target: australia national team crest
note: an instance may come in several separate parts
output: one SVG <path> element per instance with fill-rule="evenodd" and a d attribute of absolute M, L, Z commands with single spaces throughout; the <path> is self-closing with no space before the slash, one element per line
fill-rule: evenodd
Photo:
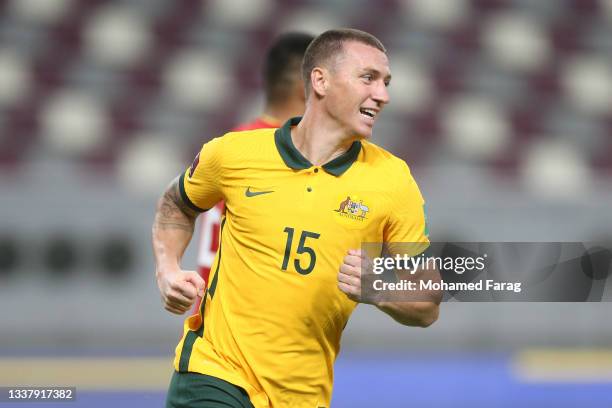
<path fill-rule="evenodd" d="M 358 221 L 362 221 L 366 219 L 370 210 L 370 208 L 365 204 L 363 200 L 358 197 L 354 195 L 348 194 L 343 200 L 339 202 L 335 210 L 334 211 L 341 217 Z"/>

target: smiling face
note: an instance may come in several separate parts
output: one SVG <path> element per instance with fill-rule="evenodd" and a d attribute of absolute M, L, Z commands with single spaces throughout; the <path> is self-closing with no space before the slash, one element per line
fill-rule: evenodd
<path fill-rule="evenodd" d="M 343 44 L 343 52 L 333 63 L 328 72 L 328 85 L 323 99 L 328 113 L 349 134 L 360 139 L 370 137 L 374 123 L 383 108 L 389 101 L 388 87 L 391 77 L 388 59 L 385 53 L 374 47 L 355 41 L 348 41 Z"/>

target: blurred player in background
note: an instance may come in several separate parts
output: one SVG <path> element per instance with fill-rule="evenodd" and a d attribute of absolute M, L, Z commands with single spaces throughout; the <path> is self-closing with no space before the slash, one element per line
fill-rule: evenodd
<path fill-rule="evenodd" d="M 304 87 L 301 72 L 301 67 L 303 56 L 308 46 L 314 37 L 309 34 L 298 32 L 289 32 L 279 36 L 268 51 L 264 65 L 263 75 L 265 94 L 265 107 L 262 115 L 253 121 L 238 126 L 232 131 L 239 131 L 263 128 L 278 128 L 289 118 L 301 115 L 304 111 L 305 105 Z M 198 254 L 198 271 L 207 283 L 210 272 L 219 244 L 219 231 L 225 204 L 222 202 L 200 216 L 200 236 Z"/>
<path fill-rule="evenodd" d="M 424 201 L 406 163 L 368 141 L 378 114 L 389 101 L 388 86 L 391 76 L 385 48 L 374 36 L 356 29 L 329 30 L 316 38 L 307 49 L 302 67 L 307 99 L 303 118 L 291 118 L 280 129 L 263 129 L 229 133 L 205 144 L 189 169 L 176 179 L 159 200 L 153 227 L 153 239 L 157 281 L 166 310 L 182 315 L 196 302 L 198 292 L 205 295 L 199 313 L 185 320 L 184 335 L 176 349 L 174 372 L 167 398 L 167 407 L 229 408 L 270 407 L 330 407 L 334 362 L 339 351 L 342 332 L 356 305 L 367 301 L 403 325 L 427 327 L 438 318 L 438 295 L 416 302 L 369 301 L 362 297 L 361 266 L 365 259 L 359 248 L 363 242 L 386 242 L 391 250 L 396 242 L 428 243 L 423 207 Z M 208 287 L 198 273 L 182 271 L 180 264 L 183 252 L 191 240 L 197 215 L 222 200 L 226 201 L 226 216 L 221 224 L 219 250 Z"/>

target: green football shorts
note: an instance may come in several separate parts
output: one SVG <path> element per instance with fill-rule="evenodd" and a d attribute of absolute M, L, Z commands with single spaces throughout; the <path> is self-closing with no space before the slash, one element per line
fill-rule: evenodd
<path fill-rule="evenodd" d="M 254 408 L 245 390 L 226 381 L 210 376 L 197 373 L 184 373 L 174 372 L 170 384 L 166 401 L 166 408 Z"/>

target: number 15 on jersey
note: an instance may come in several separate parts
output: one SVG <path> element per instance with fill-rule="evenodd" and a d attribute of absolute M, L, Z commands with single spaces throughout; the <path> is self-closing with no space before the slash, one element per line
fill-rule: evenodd
<path fill-rule="evenodd" d="M 316 264 L 316 253 L 312 247 L 308 246 L 307 239 L 318 239 L 321 234 L 309 231 L 302 231 L 300 235 L 299 242 L 296 249 L 295 255 L 308 254 L 309 258 L 307 265 L 303 266 L 299 259 L 294 258 L 293 263 L 295 270 L 302 275 L 306 275 L 312 272 Z M 287 235 L 287 240 L 286 242 L 284 256 L 281 269 L 286 271 L 288 266 L 291 255 L 293 239 L 295 232 L 295 228 L 287 227 L 283 230 Z"/>

